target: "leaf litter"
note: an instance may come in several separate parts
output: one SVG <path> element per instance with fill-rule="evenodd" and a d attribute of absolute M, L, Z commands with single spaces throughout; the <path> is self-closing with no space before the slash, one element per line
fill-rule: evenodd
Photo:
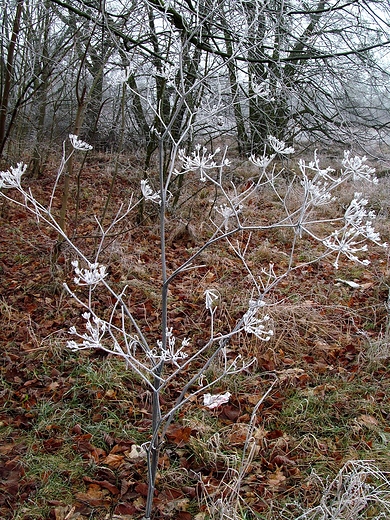
<path fill-rule="evenodd" d="M 349 276 L 350 267 L 340 261 L 339 279 L 335 280 L 334 271 L 325 261 L 301 272 L 275 290 L 274 299 L 286 302 L 274 308 L 273 318 L 278 327 L 276 337 L 266 346 L 248 336 L 232 342 L 231 349 L 258 361 L 248 372 L 222 382 L 211 392 L 215 398 L 229 396 L 212 407 L 197 396 L 178 414 L 177 422 L 168 428 L 166 446 L 161 455 L 157 485 L 155 518 L 207 519 L 207 492 L 216 500 L 225 497 L 233 482 L 224 482 L 243 451 L 250 433 L 251 458 L 240 478 L 240 497 L 247 510 L 271 519 L 282 517 L 283 504 L 296 501 L 308 508 L 316 501 L 318 490 L 310 484 L 313 467 L 325 479 L 336 472 L 348 458 L 376 458 L 379 464 L 388 462 L 390 440 L 389 373 L 386 364 L 370 364 L 365 354 L 367 341 L 382 332 L 385 326 L 386 274 L 378 256 L 371 267 L 360 271 L 361 279 Z M 97 351 L 76 355 L 63 349 L 68 329 L 79 318 L 80 310 L 63 296 L 61 283 L 71 277 L 71 259 L 64 249 L 55 267 L 50 263 L 55 236 L 43 228 L 37 236 L 36 223 L 20 209 L 8 205 L 1 218 L 0 297 L 2 337 L 0 411 L 0 516 L 6 520 L 42 519 L 67 520 L 93 518 L 97 520 L 141 518 L 146 496 L 146 466 L 143 445 L 148 441 L 151 416 L 150 400 L 140 382 L 117 361 Z M 207 340 L 202 323 L 207 317 L 200 302 L 211 283 L 230 306 L 225 305 L 223 318 L 232 324 L 239 310 L 235 305 L 238 291 L 245 291 L 247 283 L 238 268 L 230 251 L 224 247 L 213 253 L 213 268 L 202 267 L 177 281 L 170 296 L 174 334 L 194 329 L 194 346 Z M 159 242 L 153 226 L 130 223 L 129 248 L 116 255 L 114 245 L 107 253 L 110 258 L 110 276 L 120 283 L 131 280 L 131 305 L 149 336 L 159 338 L 158 280 Z M 175 270 L 179 258 L 187 258 L 189 243 L 176 240 L 168 252 L 169 267 Z M 259 408 L 250 431 L 253 408 L 275 379 L 277 384 Z M 173 403 L 181 385 L 173 382 L 164 398 L 168 407 Z M 283 243 L 276 233 L 270 239 L 269 250 L 283 251 Z M 45 198 L 48 183 L 34 181 L 34 188 Z M 91 231 L 87 218 L 79 224 L 78 234 Z M 232 290 L 231 279 L 242 280 Z M 83 182 L 88 183 L 89 173 L 86 169 Z M 120 185 L 114 197 L 121 198 Z M 219 267 L 227 274 L 219 277 Z"/>

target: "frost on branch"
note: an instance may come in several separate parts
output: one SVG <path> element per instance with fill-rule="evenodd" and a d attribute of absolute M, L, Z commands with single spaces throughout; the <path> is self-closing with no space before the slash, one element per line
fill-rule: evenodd
<path fill-rule="evenodd" d="M 0 172 L 0 189 L 7 188 L 21 188 L 21 178 L 27 169 L 27 165 L 22 163 L 18 163 L 16 168 L 11 166 L 9 170 Z"/>
<path fill-rule="evenodd" d="M 213 154 L 209 153 L 207 149 L 198 144 L 193 152 L 189 156 L 185 155 L 185 150 L 179 150 L 178 157 L 183 164 L 183 169 L 180 173 L 177 169 L 173 172 L 177 175 L 186 173 L 190 171 L 198 171 L 200 174 L 200 180 L 204 182 L 211 177 L 206 172 L 212 169 L 226 167 L 230 165 L 229 159 L 225 158 L 218 164 L 213 158 L 221 151 L 218 147 Z"/>
<path fill-rule="evenodd" d="M 315 152 L 313 161 L 306 165 L 304 160 L 299 160 L 299 165 L 302 172 L 305 172 L 306 169 L 310 169 L 315 173 L 315 177 L 319 176 L 329 181 L 332 189 L 336 186 L 350 179 L 354 182 L 361 180 L 370 182 L 377 184 L 378 180 L 374 174 L 375 170 L 364 163 L 368 160 L 365 156 L 362 157 L 356 156 L 352 158 L 350 155 L 350 151 L 344 151 L 344 158 L 342 162 L 343 169 L 339 177 L 334 174 L 335 170 L 330 167 L 324 169 L 320 167 L 317 152 Z"/>
<path fill-rule="evenodd" d="M 90 264 L 89 268 L 79 268 L 79 264 L 77 260 L 71 262 L 75 270 L 76 278 L 75 276 L 74 281 L 77 285 L 86 285 L 90 286 L 95 285 L 101 281 L 107 276 L 106 267 L 97 263 Z"/>
<path fill-rule="evenodd" d="M 269 134 L 268 139 L 269 143 L 276 153 L 287 155 L 289 154 L 293 154 L 295 150 L 294 149 L 293 147 L 287 147 L 285 142 L 277 139 L 273 136 Z"/>
<path fill-rule="evenodd" d="M 213 313 L 215 310 L 217 306 L 217 301 L 219 297 L 219 295 L 216 290 L 208 289 L 204 292 L 205 299 L 205 303 L 206 309 Z"/>
<path fill-rule="evenodd" d="M 84 312 L 82 316 L 86 321 L 86 328 L 88 333 L 83 334 L 79 334 L 74 326 L 70 328 L 69 333 L 75 335 L 79 338 L 83 340 L 82 343 L 78 343 L 72 340 L 67 342 L 67 347 L 73 350 L 79 350 L 91 348 L 103 348 L 102 339 L 106 331 L 107 326 L 105 322 L 100 319 L 94 315 L 91 322 L 91 314 L 88 312 Z"/>
<path fill-rule="evenodd" d="M 188 346 L 189 346 L 190 342 L 188 338 L 184 338 L 180 348 L 176 350 L 176 339 L 173 334 L 172 328 L 166 330 L 166 347 L 164 347 L 162 341 L 157 341 L 157 346 L 147 354 L 149 358 L 153 360 L 157 364 L 164 362 L 171 363 L 178 367 L 179 367 L 178 361 L 185 359 L 189 356 L 187 353 L 182 350 Z"/>
<path fill-rule="evenodd" d="M 267 100 L 269 102 L 275 101 L 273 97 L 271 97 L 271 93 L 268 82 L 262 82 L 260 83 L 253 83 L 252 85 L 252 89 L 255 96 L 260 97 Z"/>
<path fill-rule="evenodd" d="M 249 308 L 243 317 L 244 329 L 246 333 L 254 334 L 258 338 L 263 341 L 269 341 L 274 334 L 274 332 L 270 325 L 272 325 L 272 320 L 269 315 L 265 315 L 260 318 L 256 317 L 260 308 L 264 305 L 263 301 L 261 306 L 251 300 L 249 303 Z"/>
<path fill-rule="evenodd" d="M 368 166 L 365 163 L 367 159 L 365 156 L 361 157 L 357 156 L 353 157 L 354 158 L 350 157 L 350 151 L 344 151 L 344 159 L 342 160 L 342 164 L 344 168 L 342 175 L 352 177 L 352 181 L 363 180 L 372 182 L 376 184 L 378 183 L 378 180 L 374 174 L 375 173 L 375 169 Z"/>
<path fill-rule="evenodd" d="M 251 162 L 261 170 L 265 170 L 272 161 L 276 156 L 276 154 L 272 154 L 268 156 L 264 154 L 260 157 L 256 157 L 255 155 L 251 155 L 249 158 L 250 163 Z"/>
<path fill-rule="evenodd" d="M 356 254 L 367 251 L 367 246 L 363 241 L 369 240 L 383 247 L 387 247 L 387 243 L 382 243 L 380 237 L 379 233 L 375 231 L 372 222 L 376 217 L 375 212 L 366 210 L 367 200 L 363 198 L 361 193 L 355 193 L 354 197 L 348 207 L 344 215 L 345 224 L 342 228 L 333 232 L 330 236 L 323 240 L 323 244 L 331 251 L 337 252 L 337 256 L 334 265 L 337 270 L 338 266 L 338 261 L 342 253 L 350 259 L 367 266 L 370 263 L 368 259 L 361 260 Z"/>
<path fill-rule="evenodd" d="M 313 206 L 320 206 L 328 204 L 331 202 L 335 201 L 335 197 L 331 197 L 331 192 L 329 182 L 318 179 L 318 176 L 311 180 L 306 174 L 304 170 L 302 170 L 303 176 L 301 183 L 304 189 L 307 198 L 307 202 Z"/>
<path fill-rule="evenodd" d="M 153 191 L 148 182 L 148 180 L 144 179 L 142 180 L 141 181 L 141 188 L 142 194 L 145 199 L 158 204 L 161 204 L 161 197 L 159 193 Z"/>
<path fill-rule="evenodd" d="M 69 134 L 69 138 L 74 149 L 81 151 L 89 151 L 93 149 L 93 146 L 79 139 L 77 135 L 71 134 Z"/>
<path fill-rule="evenodd" d="M 231 205 L 227 205 L 226 203 L 222 204 L 218 207 L 215 208 L 216 212 L 220 214 L 223 218 L 223 226 L 227 232 L 229 228 L 229 219 L 238 215 L 242 210 L 244 206 L 236 200 L 232 199 L 231 201 Z"/>

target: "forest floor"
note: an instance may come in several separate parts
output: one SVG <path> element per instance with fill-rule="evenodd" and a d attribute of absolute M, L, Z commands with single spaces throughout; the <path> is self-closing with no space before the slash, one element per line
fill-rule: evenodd
<path fill-rule="evenodd" d="M 272 298 L 280 303 L 271 309 L 276 334 L 268 344 L 249 336 L 232 342 L 229 352 L 257 362 L 243 373 L 222 380 L 212 392 L 231 392 L 230 402 L 213 409 L 206 408 L 201 397 L 194 398 L 182 409 L 169 431 L 160 457 L 154 517 L 181 520 L 221 518 L 212 505 L 222 503 L 227 515 L 236 502 L 235 490 L 239 480 L 239 516 L 225 518 L 295 519 L 319 505 L 325 489 L 349 461 L 368 460 L 379 469 L 388 470 L 390 453 L 390 333 L 386 304 L 390 282 L 390 269 L 386 251 L 376 248 L 367 267 L 342 260 L 336 272 L 330 258 L 298 270 L 275 289 Z M 133 450 L 149 440 L 151 412 L 150 393 L 122 361 L 99 351 L 72 352 L 65 347 L 70 326 L 80 323 L 80 308 L 68 298 L 62 283 L 72 283 L 72 252 L 63 248 L 53 263 L 56 235 L 20 206 L 0 200 L 0 346 L 1 350 L 0 419 L 0 518 L 4 520 L 94 520 L 142 518 L 147 486 L 146 461 Z M 202 266 L 179 277 L 170 288 L 170 325 L 179 337 L 189 336 L 194 347 L 207 341 L 209 318 L 204 306 L 204 290 L 215 287 L 223 302 L 216 316 L 216 327 L 234 323 L 248 302 L 249 281 L 231 249 L 223 244 L 202 256 Z M 110 279 L 118 286 L 129 285 L 130 305 L 152 345 L 160 336 L 159 282 L 161 275 L 157 214 L 148 208 L 142 225 L 130 218 L 104 252 Z M 101 215 L 113 174 L 105 156 L 91 155 L 82 170 L 77 221 L 75 215 L 76 188 L 73 184 L 67 224 L 83 247 L 94 249 L 94 213 Z M 213 191 L 205 185 L 206 195 L 188 199 L 169 219 L 167 256 L 169 272 L 189 257 L 207 232 L 209 206 Z M 253 235 L 247 264 L 253 269 L 281 259 L 289 238 L 277 231 L 262 236 Z M 109 207 L 108 217 L 139 187 L 136 162 L 117 178 Z M 385 177 L 369 197 L 378 213 L 383 239 L 389 241 L 389 182 Z M 39 200 L 48 201 L 57 171 L 49 165 L 42 179 L 24 179 Z M 272 389 L 257 411 L 251 443 L 251 458 L 239 479 L 243 450 L 253 409 L 272 384 Z M 170 407 L 184 383 L 179 378 L 167 389 L 163 405 Z M 379 518 L 382 505 L 374 501 L 353 518 Z M 335 503 L 346 485 L 339 478 L 339 486 L 329 488 L 328 498 Z M 302 264 L 314 253 L 309 242 L 300 251 Z M 269 217 L 275 209 L 268 198 L 258 205 Z M 369 470 L 361 483 L 381 484 Z M 109 307 L 113 302 L 97 297 L 96 307 Z M 190 213 L 191 229 L 181 226 Z"/>

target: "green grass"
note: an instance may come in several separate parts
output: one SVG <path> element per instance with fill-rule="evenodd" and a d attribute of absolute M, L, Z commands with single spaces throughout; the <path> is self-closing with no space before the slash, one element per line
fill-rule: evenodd
<path fill-rule="evenodd" d="M 73 504 L 75 491 L 79 492 L 84 490 L 83 481 L 83 477 L 89 473 L 92 475 L 94 471 L 88 471 L 88 467 L 80 455 L 75 454 L 71 442 L 66 442 L 61 450 L 53 454 L 46 454 L 39 444 L 33 444 L 23 458 L 23 465 L 25 469 L 25 479 L 36 481 L 36 491 L 30 495 L 26 503 L 20 505 L 19 511 L 15 512 L 14 520 L 24 520 L 27 513 L 29 518 L 39 520 L 43 518 L 48 518 L 53 507 L 52 503 L 59 500 L 65 505 L 69 505 Z"/>
<path fill-rule="evenodd" d="M 134 395 L 132 375 L 118 359 L 92 359 L 87 356 L 77 356 L 65 350 L 51 347 L 49 352 L 40 357 L 40 362 L 33 363 L 37 355 L 29 355 L 29 364 L 34 367 L 27 377 L 31 380 L 36 379 L 41 388 L 52 382 L 54 386 L 41 394 L 35 405 L 30 405 L 29 386 L 20 393 L 19 385 L 4 379 L 2 387 L 8 396 L 2 411 L 12 417 L 18 414 L 29 417 L 29 424 L 17 429 L 6 422 L 0 422 L 0 445 L 13 445 L 24 472 L 21 478 L 22 483 L 31 483 L 33 489 L 26 500 L 22 500 L 12 514 L 12 520 L 44 520 L 50 517 L 55 503 L 59 502 L 64 506 L 74 504 L 75 494 L 86 489 L 82 477 L 89 476 L 93 477 L 97 469 L 95 462 L 88 455 L 77 449 L 78 436 L 92 435 L 87 442 L 107 453 L 111 450 L 106 441 L 108 436 L 113 435 L 124 440 L 131 439 L 139 443 L 146 442 L 147 436 L 133 427 L 128 411 L 128 406 Z M 61 371 L 60 378 L 49 377 L 55 369 Z M 68 388 L 63 395 L 56 395 L 63 384 Z M 19 396 L 19 406 L 14 401 L 15 395 Z"/>

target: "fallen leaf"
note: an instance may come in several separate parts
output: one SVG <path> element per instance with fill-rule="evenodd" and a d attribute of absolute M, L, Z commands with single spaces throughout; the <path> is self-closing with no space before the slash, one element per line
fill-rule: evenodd
<path fill-rule="evenodd" d="M 131 447 L 131 451 L 129 453 L 127 452 L 126 454 L 129 459 L 146 458 L 147 454 L 143 447 L 135 444 Z"/>
<path fill-rule="evenodd" d="M 106 465 L 114 468 L 118 468 L 122 463 L 124 459 L 124 456 L 110 453 L 104 458 L 101 462 Z"/>
<path fill-rule="evenodd" d="M 282 485 L 286 481 L 286 477 L 285 476 L 280 468 L 277 468 L 275 472 L 268 476 L 267 482 L 268 486 L 272 487 L 272 488 L 276 489 Z"/>
<path fill-rule="evenodd" d="M 77 507 L 73 506 L 59 506 L 54 509 L 55 519 L 56 520 L 75 520 L 80 517 L 79 513 L 75 513 Z"/>
<path fill-rule="evenodd" d="M 370 415 L 366 415 L 364 414 L 359 416 L 356 420 L 361 426 L 364 426 L 370 429 L 374 429 L 378 426 L 378 422 L 376 418 Z"/>
<path fill-rule="evenodd" d="M 147 497 L 148 493 L 148 485 L 145 483 L 140 482 L 135 488 L 135 491 L 144 497 Z"/>
<path fill-rule="evenodd" d="M 175 516 L 176 520 L 192 520 L 192 516 L 189 512 L 183 511 L 178 511 Z"/>
<path fill-rule="evenodd" d="M 276 455 L 272 460 L 273 463 L 278 466 L 295 466 L 296 464 L 296 462 L 294 460 L 290 459 L 286 456 L 282 455 Z"/>
<path fill-rule="evenodd" d="M 231 421 L 235 421 L 239 418 L 240 414 L 240 411 L 236 408 L 235 407 L 230 405 L 227 405 L 223 407 L 222 412 L 220 416 L 221 418 L 224 416 Z"/>
<path fill-rule="evenodd" d="M 183 447 L 188 441 L 193 431 L 191 427 L 182 427 L 172 424 L 168 429 L 167 433 L 167 437 L 170 441 L 174 443 L 179 447 Z"/>
<path fill-rule="evenodd" d="M 117 487 L 106 480 L 101 480 L 103 481 L 91 479 L 90 477 L 84 477 L 84 481 L 94 485 L 98 485 L 102 488 L 107 489 L 111 494 L 116 495 L 120 493 L 119 489 Z"/>

